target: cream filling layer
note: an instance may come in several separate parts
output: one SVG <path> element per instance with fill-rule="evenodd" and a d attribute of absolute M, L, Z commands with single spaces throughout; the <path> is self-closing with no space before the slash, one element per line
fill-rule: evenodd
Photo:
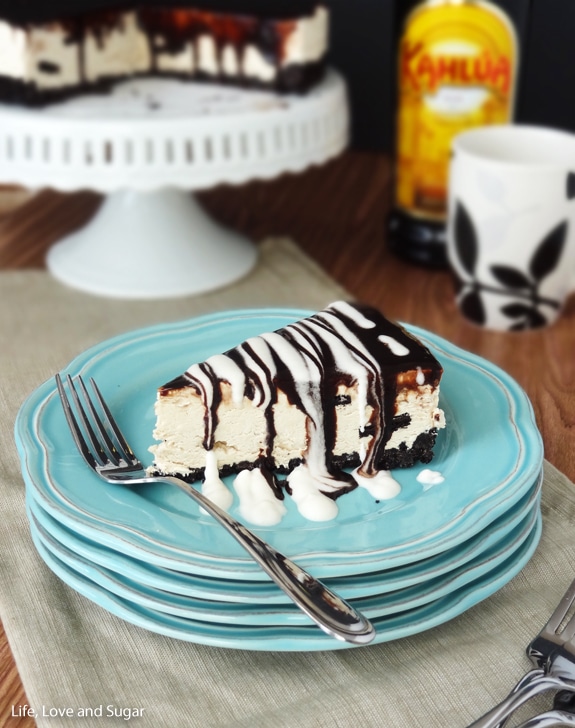
<path fill-rule="evenodd" d="M 206 451 L 203 445 L 205 405 L 190 387 L 159 397 L 155 405 L 157 423 L 153 435 L 159 443 L 151 447 L 157 469 L 163 472 L 187 474 L 193 470 L 204 468 L 206 464 Z M 222 401 L 218 410 L 218 422 L 214 435 L 214 452 L 218 467 L 229 466 L 245 461 L 256 462 L 264 455 L 268 439 L 268 430 L 263 407 L 257 406 L 248 397 L 234 403 L 232 396 L 233 387 L 228 383 L 222 382 Z M 419 434 L 446 426 L 443 413 L 438 406 L 438 391 L 427 384 L 414 389 L 410 388 L 400 392 L 396 400 L 397 414 L 409 413 L 411 424 L 395 431 L 386 445 L 386 449 L 401 447 L 403 443 L 410 448 Z M 281 390 L 273 410 L 276 433 L 272 455 L 277 467 L 287 467 L 291 459 L 304 457 L 308 446 L 305 414 L 290 402 Z M 336 407 L 336 439 L 333 454 L 337 456 L 361 452 L 369 444 L 371 436 L 361 437 L 358 425 L 357 404 L 358 394 L 356 388 L 347 388 L 350 404 Z M 369 420 L 371 412 L 369 406 L 365 412 L 365 421 Z"/>
<path fill-rule="evenodd" d="M 8 77 L 25 81 L 29 81 L 28 64 L 28 56 L 27 52 L 28 38 L 24 29 L 13 26 L 5 21 L 0 20 L 0 74 Z"/>

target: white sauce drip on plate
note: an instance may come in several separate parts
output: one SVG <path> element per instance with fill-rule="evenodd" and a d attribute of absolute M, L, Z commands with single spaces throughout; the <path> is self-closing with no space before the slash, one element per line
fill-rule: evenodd
<path fill-rule="evenodd" d="M 376 475 L 372 477 L 367 477 L 360 475 L 356 469 L 352 474 L 359 487 L 365 488 L 375 500 L 387 500 L 395 497 L 401 492 L 401 486 L 393 477 L 389 471 L 384 470 L 378 471 Z"/>
<path fill-rule="evenodd" d="M 287 512 L 284 503 L 275 496 L 266 479 L 258 468 L 251 470 L 243 470 L 235 477 L 234 486 L 240 501 L 239 509 L 243 518 L 250 523 L 261 526 L 270 526 L 278 524 Z"/>
<path fill-rule="evenodd" d="M 435 471 L 430 469 L 423 469 L 417 476 L 417 481 L 425 485 L 434 485 L 442 483 L 445 479 L 443 475 L 439 471 Z"/>
<path fill-rule="evenodd" d="M 292 497 L 301 515 L 305 518 L 312 521 L 326 521 L 334 519 L 338 513 L 338 507 L 334 500 L 325 495 L 320 491 L 320 487 L 325 484 L 314 478 L 308 467 L 302 464 L 294 469 L 287 478 L 292 493 Z"/>
<path fill-rule="evenodd" d="M 222 509 L 227 511 L 231 506 L 233 502 L 233 495 L 221 479 L 218 472 L 216 453 L 212 450 L 206 452 L 205 478 L 201 490 L 202 494 L 211 501 Z"/>

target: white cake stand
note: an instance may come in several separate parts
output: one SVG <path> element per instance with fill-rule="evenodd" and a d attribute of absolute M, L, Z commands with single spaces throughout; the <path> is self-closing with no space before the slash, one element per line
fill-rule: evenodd
<path fill-rule="evenodd" d="M 349 123 L 345 84 L 338 74 L 330 70 L 324 81 L 307 96 L 281 96 L 268 92 L 246 91 L 218 85 L 189 83 L 168 79 L 142 79 L 119 84 L 109 96 L 86 96 L 37 110 L 0 105 L 0 180 L 33 188 L 50 187 L 64 192 L 88 188 L 107 195 L 99 211 L 85 227 L 56 243 L 47 254 L 47 266 L 54 276 L 66 284 L 95 294 L 126 298 L 161 298 L 199 293 L 221 287 L 247 274 L 257 260 L 256 248 L 251 241 L 211 220 L 189 192 L 225 183 L 242 183 L 255 179 L 270 179 L 284 172 L 296 172 L 325 161 L 341 152 L 347 144 Z"/>

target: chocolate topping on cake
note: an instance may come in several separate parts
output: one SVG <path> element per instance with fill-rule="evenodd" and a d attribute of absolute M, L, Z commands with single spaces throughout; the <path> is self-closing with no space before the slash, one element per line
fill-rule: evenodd
<path fill-rule="evenodd" d="M 234 348 L 190 367 L 184 374 L 160 388 L 160 395 L 185 386 L 193 387 L 201 396 L 205 410 L 204 448 L 210 451 L 214 446 L 214 434 L 217 430 L 221 380 L 230 382 L 233 400 L 239 404 L 247 397 L 265 410 L 268 427 L 268 436 L 263 461 L 268 460 L 274 446 L 273 408 L 277 401 L 278 390 L 283 391 L 290 403 L 305 413 L 308 430 L 308 447 L 306 463 L 313 477 L 323 483 L 326 491 L 349 489 L 350 478 L 334 467 L 332 456 L 337 433 L 335 413 L 341 381 L 356 382 L 358 387 L 357 409 L 359 433 L 372 435 L 361 459 L 359 475 L 369 477 L 374 476 L 383 457 L 383 450 L 391 432 L 408 423 L 410 419 L 394 417 L 395 388 L 398 372 L 411 368 L 421 372 L 426 381 L 436 386 L 441 376 L 441 367 L 431 353 L 403 328 L 389 322 L 375 309 L 338 301 L 321 312 L 275 331 L 251 338 Z M 368 421 L 364 418 L 368 407 L 372 414 Z M 392 386 L 393 392 L 385 391 Z"/>

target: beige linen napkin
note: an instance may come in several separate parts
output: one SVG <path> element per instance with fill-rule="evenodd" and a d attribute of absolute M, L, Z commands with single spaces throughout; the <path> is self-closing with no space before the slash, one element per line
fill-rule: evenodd
<path fill-rule="evenodd" d="M 158 322 L 180 319 L 227 308 L 276 305 L 318 308 L 346 294 L 291 242 L 279 240 L 264 242 L 259 266 L 245 279 L 220 292 L 170 301 L 138 302 L 95 298 L 63 287 L 41 270 L 0 273 L 0 452 L 0 570 L 1 577 L 0 612 L 30 703 L 40 713 L 71 708 L 74 718 L 38 717 L 39 726 L 155 726 L 332 728 L 336 727 L 451 728 L 465 726 L 501 697 L 530 665 L 524 654 L 524 646 L 539 629 L 575 573 L 575 490 L 570 482 L 550 465 L 546 465 L 543 492 L 544 532 L 538 551 L 522 573 L 495 595 L 449 623 L 408 639 L 365 648 L 318 653 L 264 653 L 218 649 L 170 639 L 127 624 L 66 587 L 39 559 L 30 540 L 24 505 L 24 488 L 12 432 L 16 412 L 27 395 L 87 347 L 120 332 Z M 78 710 L 86 708 L 96 712 L 93 717 L 78 717 Z M 117 717 L 105 717 L 111 709 Z"/>

